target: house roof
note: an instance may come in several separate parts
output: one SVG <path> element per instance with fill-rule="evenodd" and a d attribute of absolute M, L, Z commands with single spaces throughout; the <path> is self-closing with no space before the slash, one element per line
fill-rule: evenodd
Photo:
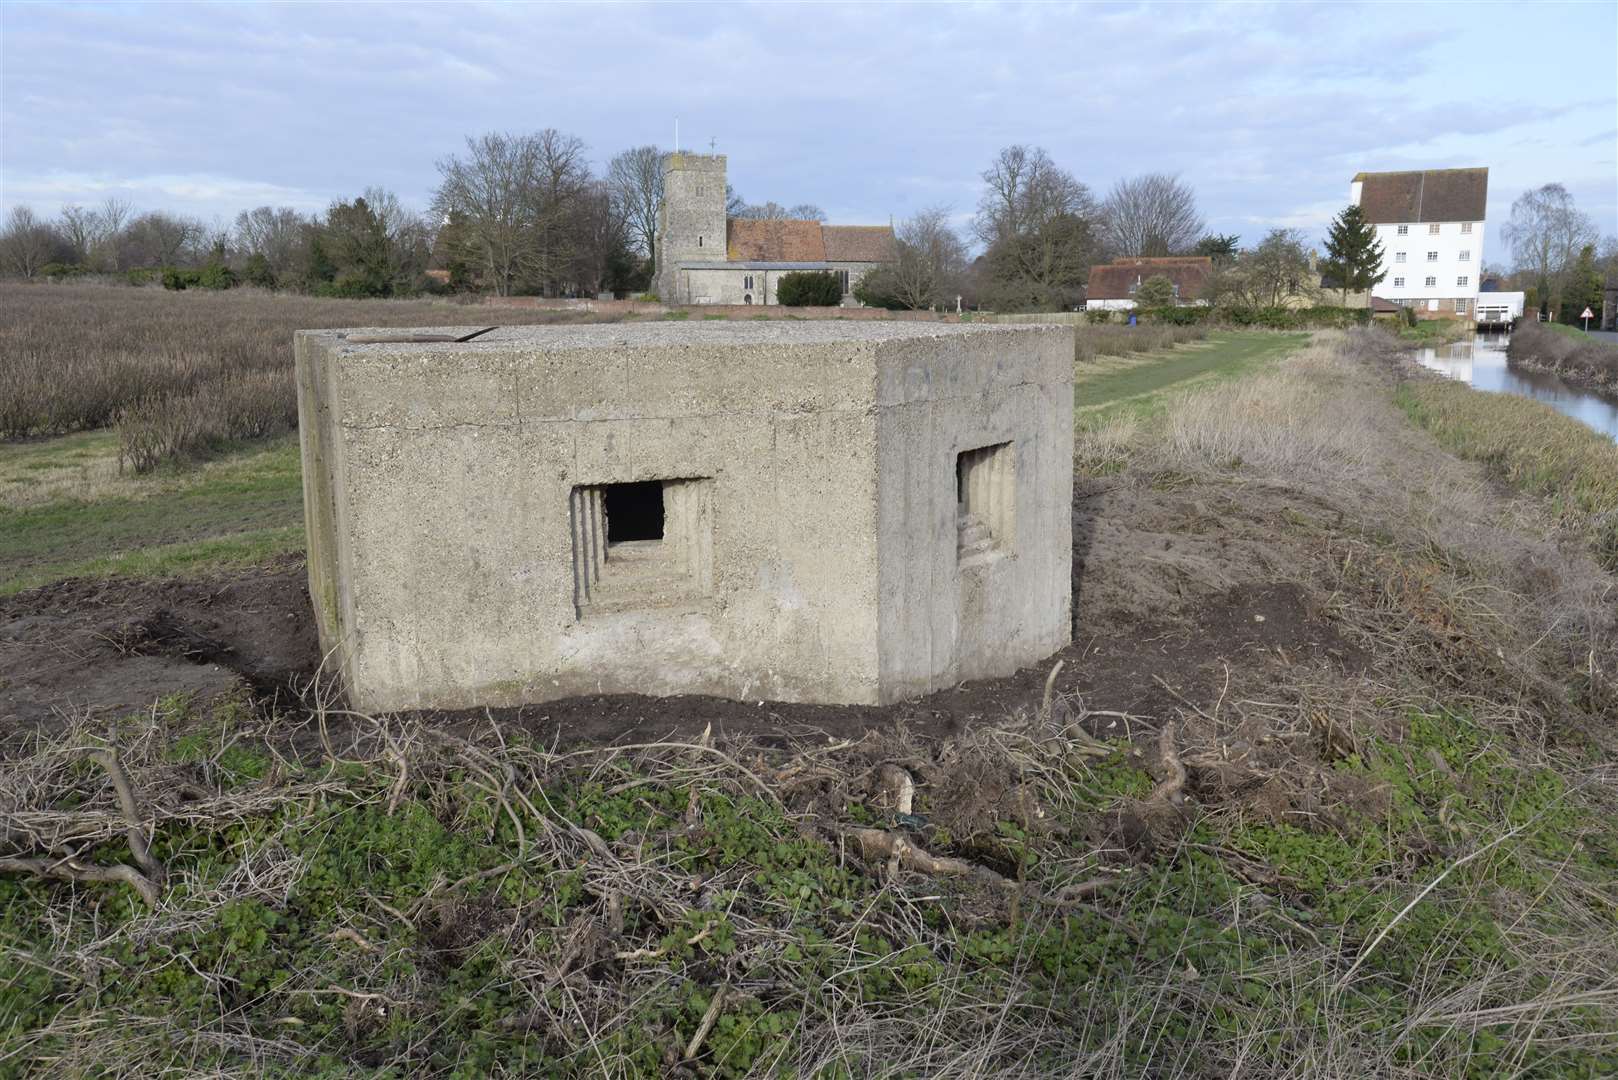
<path fill-rule="evenodd" d="M 822 225 L 822 234 L 826 260 L 836 262 L 890 262 L 895 260 L 895 240 L 892 228 L 887 226 L 840 226 Z"/>
<path fill-rule="evenodd" d="M 789 262 L 886 262 L 895 259 L 893 230 L 887 226 L 831 226 L 808 220 L 786 219 L 751 219 L 729 218 L 727 222 L 727 256 L 728 260 L 776 263 Z"/>
<path fill-rule="evenodd" d="M 1375 314 L 1388 314 L 1397 313 L 1401 310 L 1400 306 L 1384 298 L 1372 296 L 1370 302 L 1370 310 Z"/>
<path fill-rule="evenodd" d="M 729 218 L 727 222 L 727 258 L 733 261 L 752 260 L 776 262 L 817 262 L 826 260 L 821 223 L 813 221 L 786 219 L 747 219 Z"/>
<path fill-rule="evenodd" d="M 1352 179 L 1363 184 L 1359 204 L 1366 219 L 1373 224 L 1480 221 L 1485 218 L 1488 172 L 1486 167 L 1398 172 L 1361 172 Z"/>
<path fill-rule="evenodd" d="M 1086 298 L 1093 300 L 1124 300 L 1133 298 L 1132 287 L 1152 276 L 1162 275 L 1178 288 L 1179 295 L 1185 302 L 1197 298 L 1213 270 L 1212 258 L 1203 256 L 1178 256 L 1180 257 L 1119 258 L 1108 264 L 1090 268 Z"/>

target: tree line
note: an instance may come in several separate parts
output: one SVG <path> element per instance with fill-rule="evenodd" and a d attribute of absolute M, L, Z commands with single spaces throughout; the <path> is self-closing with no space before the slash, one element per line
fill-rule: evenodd
<path fill-rule="evenodd" d="M 137 212 L 113 198 L 96 207 L 66 206 L 54 220 L 17 206 L 0 229 L 0 271 L 23 277 L 121 273 L 179 288 L 248 285 L 334 296 L 400 296 L 429 290 L 556 296 L 642 293 L 654 278 L 665 152 L 649 144 L 615 154 L 598 175 L 582 139 L 552 128 L 539 132 L 468 137 L 462 151 L 437 161 L 438 180 L 427 213 L 412 213 L 390 192 L 374 187 L 312 215 L 289 207 L 262 206 L 212 224 L 163 211 Z M 1237 236 L 1208 233 L 1192 188 L 1177 176 L 1155 173 L 1122 179 L 1101 196 L 1042 148 L 1018 144 L 1002 148 L 981 173 L 982 195 L 970 216 L 946 205 L 928 206 L 895 224 L 895 262 L 866 276 L 857 291 L 864 303 L 896 308 L 983 307 L 1007 311 L 1068 309 L 1081 303 L 1091 267 L 1122 256 L 1208 255 L 1216 266 L 1204 300 L 1259 308 L 1319 290 L 1322 271 L 1332 285 L 1361 292 L 1372 284 L 1374 229 L 1340 215 L 1327 238 L 1325 262 L 1317 264 L 1300 231 L 1275 228 L 1245 248 Z M 1505 231 L 1521 279 L 1556 309 L 1599 299 L 1599 278 L 1617 278 L 1612 237 L 1597 254 L 1598 230 L 1554 183 L 1518 198 Z M 815 204 L 751 203 L 727 187 L 727 212 L 734 217 L 826 220 Z M 1150 297 L 1167 284 L 1153 280 Z"/>

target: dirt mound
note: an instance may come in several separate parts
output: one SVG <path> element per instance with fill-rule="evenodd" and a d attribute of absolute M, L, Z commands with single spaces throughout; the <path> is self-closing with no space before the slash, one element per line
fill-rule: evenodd
<path fill-rule="evenodd" d="M 776 739 L 820 733 L 841 739 L 900 725 L 919 734 L 946 739 L 984 721 L 997 721 L 1039 708 L 1051 663 L 1064 663 L 1052 692 L 1085 708 L 1121 714 L 1101 736 L 1137 734 L 1190 707 L 1212 709 L 1225 694 L 1261 692 L 1275 677 L 1309 665 L 1328 679 L 1351 677 L 1365 667 L 1365 656 L 1345 638 L 1309 582 L 1310 544 L 1295 522 L 1330 513 L 1298 492 L 1182 486 L 1170 490 L 1096 486 L 1080 491 L 1075 510 L 1075 643 L 1044 664 L 1001 679 L 969 682 L 933 695 L 884 707 L 808 705 L 699 697 L 590 696 L 492 712 L 493 718 L 566 742 L 611 742 L 716 732 Z M 150 582 L 84 579 L 65 581 L 0 601 L 0 717 L 12 724 L 45 724 L 60 711 L 87 709 L 110 714 L 150 708 L 155 699 L 179 692 L 207 698 L 245 687 L 258 697 L 281 696 L 313 676 L 321 659 L 302 565 L 289 558 L 262 570 L 203 580 Z M 486 722 L 489 712 L 433 713 L 451 727 Z"/>
<path fill-rule="evenodd" d="M 320 659 L 303 566 L 300 560 L 282 559 L 269 567 L 210 579 L 149 582 L 74 578 L 0 600 L 0 722 L 8 726 L 49 723 L 57 714 L 85 710 L 111 715 L 149 709 L 155 700 L 175 694 L 190 694 L 204 700 L 245 688 L 258 697 L 286 696 L 293 684 L 314 674 Z"/>

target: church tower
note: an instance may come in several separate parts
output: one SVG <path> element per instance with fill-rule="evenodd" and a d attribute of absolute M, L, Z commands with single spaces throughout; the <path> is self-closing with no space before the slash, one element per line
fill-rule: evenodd
<path fill-rule="evenodd" d="M 665 303 L 689 303 L 678 271 L 679 264 L 687 262 L 724 262 L 727 256 L 726 199 L 726 159 L 724 155 L 706 155 L 677 152 L 666 156 L 664 166 L 664 194 L 659 223 L 656 257 L 658 294 Z"/>

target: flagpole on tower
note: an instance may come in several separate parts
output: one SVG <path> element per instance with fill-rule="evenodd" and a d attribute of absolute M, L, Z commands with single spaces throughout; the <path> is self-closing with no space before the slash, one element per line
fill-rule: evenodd
<path fill-rule="evenodd" d="M 674 145 L 673 149 L 674 153 L 678 153 L 679 137 L 679 120 L 677 116 L 675 119 L 674 140 Z"/>

